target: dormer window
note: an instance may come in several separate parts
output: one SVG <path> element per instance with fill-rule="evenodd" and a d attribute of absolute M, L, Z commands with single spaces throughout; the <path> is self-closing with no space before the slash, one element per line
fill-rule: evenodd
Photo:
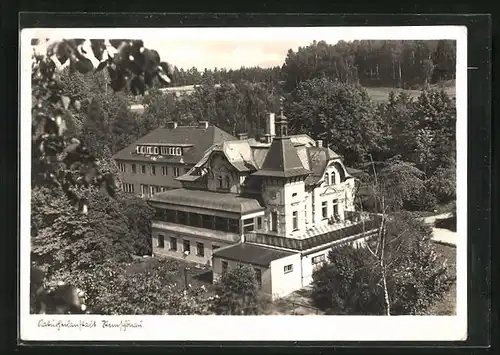
<path fill-rule="evenodd" d="M 180 156 L 181 154 L 182 156 L 182 150 L 183 149 L 179 148 L 174 149 L 176 150 L 176 155 Z"/>
<path fill-rule="evenodd" d="M 325 185 L 329 185 L 330 179 L 330 175 L 331 174 L 327 173 L 326 172 L 324 181 Z"/>
<path fill-rule="evenodd" d="M 331 180 L 330 184 L 333 185 L 335 185 L 336 176 L 335 172 L 332 172 L 331 175 Z"/>
<path fill-rule="evenodd" d="M 225 188 L 228 189 L 230 188 L 230 178 L 227 176 L 226 175 L 225 182 Z"/>

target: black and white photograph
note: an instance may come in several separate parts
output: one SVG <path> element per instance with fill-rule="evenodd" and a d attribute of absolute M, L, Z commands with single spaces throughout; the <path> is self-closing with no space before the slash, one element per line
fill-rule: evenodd
<path fill-rule="evenodd" d="M 467 336 L 466 201 L 467 172 L 466 28 L 457 26 L 420 27 L 251 27 L 229 28 L 30 28 L 21 31 L 21 294 L 21 339 L 31 340 L 460 340 Z"/>

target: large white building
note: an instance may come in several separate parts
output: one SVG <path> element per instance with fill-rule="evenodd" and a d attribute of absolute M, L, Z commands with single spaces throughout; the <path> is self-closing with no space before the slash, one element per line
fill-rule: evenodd
<path fill-rule="evenodd" d="M 225 141 L 214 145 L 206 151 L 202 159 L 185 174 L 177 178 L 183 183 L 183 188 L 155 194 L 149 202 L 157 210 L 152 232 L 154 254 L 183 259 L 212 266 L 215 280 L 226 270 L 239 263 L 251 264 L 256 271 L 262 290 L 274 298 L 281 297 L 311 283 L 314 268 L 326 261 L 328 251 L 336 245 L 362 242 L 377 232 L 378 221 L 355 211 L 354 203 L 355 191 L 355 179 L 348 172 L 339 155 L 306 135 L 288 135 L 286 118 L 281 112 L 275 125 L 275 114 L 270 114 L 268 119 L 265 140 L 260 142 L 241 134 L 239 140 Z"/>

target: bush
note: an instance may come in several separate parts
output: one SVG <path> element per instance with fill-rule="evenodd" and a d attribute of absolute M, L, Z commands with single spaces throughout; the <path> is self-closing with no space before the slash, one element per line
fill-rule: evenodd
<path fill-rule="evenodd" d="M 131 264 L 123 263 L 104 263 L 87 270 L 65 274 L 55 275 L 54 278 L 78 287 L 85 292 L 85 300 L 89 313 L 109 315 L 155 315 L 168 314 L 175 315 L 208 314 L 211 298 L 207 297 L 205 288 L 191 288 L 186 291 L 183 286 L 175 283 L 175 274 L 178 270 L 178 263 L 167 259 L 157 260 L 149 268 L 137 268 L 141 271 L 130 271 L 136 263 L 141 263 L 141 261 L 135 261 Z"/>
<path fill-rule="evenodd" d="M 385 251 L 387 290 L 389 294 L 392 315 L 412 315 L 422 312 L 447 292 L 455 280 L 455 276 L 451 275 L 445 259 L 437 253 L 433 244 L 430 239 L 432 233 L 429 227 L 414 219 L 405 212 L 394 216 L 387 224 L 387 241 Z M 345 246 L 330 251 L 329 256 L 330 264 L 325 265 L 313 274 L 313 301 L 316 306 L 330 314 L 343 314 L 358 315 L 385 314 L 385 308 L 382 284 L 381 270 L 376 258 L 366 249 L 355 249 L 349 246 Z"/>
<path fill-rule="evenodd" d="M 317 271 L 313 273 L 313 287 L 312 298 L 314 305 L 320 309 L 324 310 L 326 314 L 339 314 L 360 315 L 379 314 L 381 309 L 383 309 L 383 300 L 382 289 L 377 286 L 377 278 L 372 269 L 376 263 L 367 263 L 371 256 L 367 250 L 361 249 L 355 249 L 350 246 L 344 246 L 329 252 L 329 259 L 331 263 L 326 264 Z"/>
<path fill-rule="evenodd" d="M 261 310 L 259 299 L 259 290 L 254 269 L 247 265 L 239 264 L 236 268 L 226 271 L 216 285 L 216 295 L 214 307 L 216 314 L 223 315 L 252 315 L 259 314 Z"/>

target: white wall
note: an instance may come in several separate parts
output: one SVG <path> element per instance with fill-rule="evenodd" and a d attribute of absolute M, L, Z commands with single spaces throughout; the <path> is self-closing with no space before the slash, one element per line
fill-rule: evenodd
<path fill-rule="evenodd" d="M 328 253 L 331 249 L 331 247 L 326 248 L 308 255 L 301 255 L 302 277 L 302 283 L 303 287 L 309 285 L 312 281 L 312 275 L 315 267 L 320 267 L 322 264 L 312 265 L 312 259 L 317 256 L 321 255 L 325 255 L 325 261 L 328 261 Z"/>
<path fill-rule="evenodd" d="M 301 258 L 299 253 L 297 253 L 271 262 L 271 269 L 272 295 L 273 299 L 285 296 L 298 289 L 302 288 L 301 267 Z M 287 265 L 293 265 L 293 271 L 285 273 L 283 268 Z"/>
<path fill-rule="evenodd" d="M 304 212 L 305 198 L 306 194 L 304 181 L 295 181 L 297 182 L 287 183 L 284 187 L 285 218 L 285 229 L 284 234 L 286 237 L 299 238 L 305 233 L 305 217 Z M 293 212 L 297 212 L 298 222 L 298 230 L 293 230 Z"/>

